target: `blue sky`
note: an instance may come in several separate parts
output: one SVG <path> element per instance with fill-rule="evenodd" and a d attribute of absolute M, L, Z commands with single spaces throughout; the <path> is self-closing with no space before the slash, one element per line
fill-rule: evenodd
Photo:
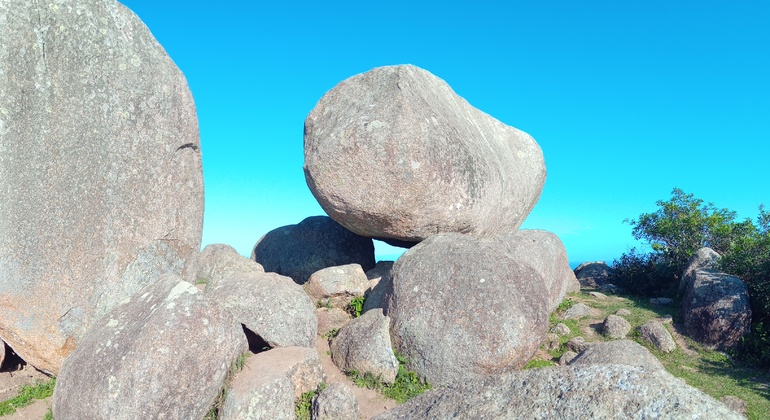
<path fill-rule="evenodd" d="M 304 119 L 324 93 L 346 78 L 382 65 L 411 63 L 434 73 L 477 108 L 532 135 L 543 148 L 548 174 L 542 197 L 523 227 L 552 230 L 564 241 L 570 261 L 611 260 L 635 244 L 624 219 L 655 210 L 654 201 L 667 198 L 675 186 L 744 217 L 756 217 L 758 204 L 770 202 L 770 2 L 763 0 L 729 1 L 486 1 L 340 1 L 308 2 L 127 0 L 122 2 L 139 15 L 185 74 L 196 102 L 200 125 L 206 198 L 203 244 L 228 243 L 246 256 L 263 233 L 323 212 L 307 188 L 302 169 Z M 378 244 L 379 256 L 395 252 Z"/>

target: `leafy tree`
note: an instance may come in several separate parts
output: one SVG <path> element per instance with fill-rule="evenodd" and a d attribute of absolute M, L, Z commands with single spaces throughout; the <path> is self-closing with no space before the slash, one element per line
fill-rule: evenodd
<path fill-rule="evenodd" d="M 635 238 L 649 242 L 654 253 L 670 264 L 675 270 L 675 278 L 679 278 L 686 267 L 687 261 L 699 248 L 709 247 L 721 254 L 728 252 L 736 239 L 744 237 L 749 232 L 756 230 L 750 220 L 739 223 L 735 222 L 736 213 L 727 209 L 718 209 L 711 203 L 704 204 L 703 200 L 696 198 L 680 189 L 674 188 L 669 201 L 657 200 L 658 210 L 652 213 L 643 213 L 637 220 L 629 219 L 625 220 L 633 226 L 632 234 Z"/>

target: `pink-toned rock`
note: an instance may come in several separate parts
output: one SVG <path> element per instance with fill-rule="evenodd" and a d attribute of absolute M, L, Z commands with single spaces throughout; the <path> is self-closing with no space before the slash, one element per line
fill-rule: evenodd
<path fill-rule="evenodd" d="M 152 284 L 109 312 L 90 329 L 74 352 L 66 360 L 58 376 L 53 398 L 53 416 L 58 419 L 100 419 L 123 420 L 168 418 L 173 419 L 200 419 L 206 414 L 224 383 L 232 362 L 248 348 L 242 325 L 226 311 L 205 297 L 195 286 L 172 275 L 164 275 Z"/>
<path fill-rule="evenodd" d="M 348 265 L 330 267 L 320 270 L 312 274 L 305 286 L 305 290 L 310 297 L 315 302 L 320 302 L 324 303 L 328 302 L 331 306 L 343 309 L 356 297 L 363 297 L 369 286 L 369 282 L 363 269 L 359 264 L 350 264 Z"/>
<path fill-rule="evenodd" d="M 190 281 L 194 281 L 194 260 L 200 249 L 203 208 L 203 183 L 198 125 L 193 99 L 184 76 L 138 17 L 115 0 L 88 0 L 42 3 L 30 0 L 4 0 L 0 4 L 0 157 L 0 335 L 25 361 L 46 372 L 57 374 L 65 358 L 74 350 L 87 330 L 105 313 L 165 273 L 175 273 Z"/>
<path fill-rule="evenodd" d="M 504 124 L 472 106 L 452 90 L 447 83 L 423 69 L 409 65 L 376 68 L 343 81 L 324 95 L 306 119 L 304 142 L 306 180 L 311 191 L 328 215 L 351 231 L 366 236 L 410 243 L 417 242 L 437 233 L 452 232 L 480 235 L 516 231 L 539 199 L 546 177 L 545 165 L 541 149 L 532 137 L 522 131 Z"/>

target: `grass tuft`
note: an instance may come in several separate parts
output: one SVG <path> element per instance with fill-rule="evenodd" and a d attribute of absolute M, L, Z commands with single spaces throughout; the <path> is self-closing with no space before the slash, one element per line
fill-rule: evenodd
<path fill-rule="evenodd" d="M 50 381 L 42 382 L 38 382 L 33 385 L 25 385 L 21 387 L 16 397 L 0 402 L 0 416 L 9 415 L 15 413 L 16 409 L 24 407 L 29 405 L 36 400 L 48 398 L 48 397 L 52 396 L 56 382 L 56 377 L 51 377 Z"/>

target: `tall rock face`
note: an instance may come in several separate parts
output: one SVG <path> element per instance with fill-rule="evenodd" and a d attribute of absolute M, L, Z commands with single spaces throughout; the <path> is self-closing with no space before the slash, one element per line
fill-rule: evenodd
<path fill-rule="evenodd" d="M 192 281 L 194 260 L 200 248 L 203 206 L 203 186 L 198 126 L 194 102 L 183 75 L 141 21 L 130 10 L 113 0 L 85 0 L 41 2 L 29 0 L 3 0 L 0 4 L 0 206 L 0 335 L 23 359 L 40 369 L 55 374 L 90 325 L 114 306 L 146 286 L 162 273 L 172 272 Z"/>
<path fill-rule="evenodd" d="M 522 131 L 506 125 L 477 109 L 455 93 L 444 81 L 424 70 L 410 65 L 377 68 L 345 80 L 323 96 L 305 121 L 305 172 L 308 186 L 324 210 L 336 221 L 359 235 L 385 239 L 393 243 L 415 243 L 437 233 L 452 232 L 483 235 L 516 230 L 539 199 L 545 181 L 546 173 L 542 151 L 532 137 Z"/>

